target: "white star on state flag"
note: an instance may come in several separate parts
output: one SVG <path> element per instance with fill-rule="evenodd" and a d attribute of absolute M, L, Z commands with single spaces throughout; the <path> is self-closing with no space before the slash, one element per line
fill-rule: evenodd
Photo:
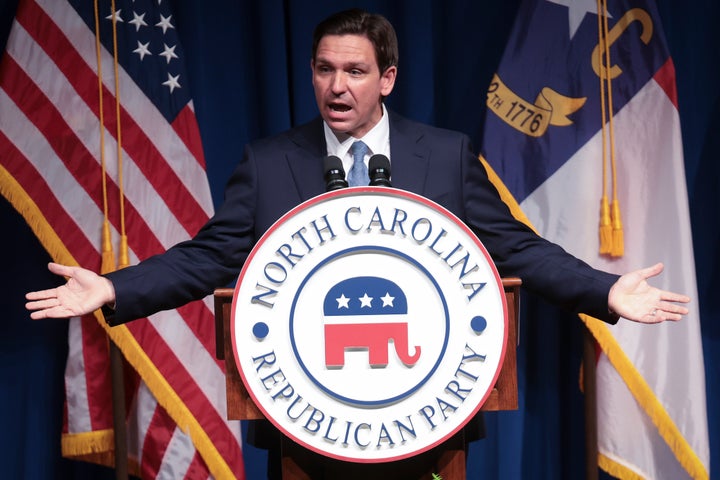
<path fill-rule="evenodd" d="M 569 38 L 572 39 L 584 18 L 587 13 L 598 14 L 597 4 L 597 0 L 546 0 L 552 3 L 565 6 L 568 8 L 569 33 Z M 608 19 L 613 17 L 608 13 Z"/>

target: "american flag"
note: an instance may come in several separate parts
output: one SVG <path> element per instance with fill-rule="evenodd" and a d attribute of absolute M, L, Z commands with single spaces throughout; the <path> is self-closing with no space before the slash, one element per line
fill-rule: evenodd
<path fill-rule="evenodd" d="M 96 16 L 92 1 L 21 0 L 0 67 L 0 191 L 22 215 L 55 261 L 101 271 L 101 234 L 104 218 L 103 175 L 106 181 L 107 215 L 115 251 L 124 226 L 131 265 L 192 236 L 213 213 L 202 148 L 173 14 L 167 2 L 128 1 L 97 2 L 100 49 L 96 49 Z M 207 299 L 110 329 L 99 314 L 70 320 L 68 359 L 66 369 L 66 419 L 62 443 L 63 455 L 111 464 L 113 447 L 107 335 L 119 346 L 133 371 L 126 380 L 128 444 L 131 472 L 145 478 L 244 478 L 239 422 L 226 420 L 224 365 L 214 357 L 213 305 Z M 97 80 L 101 70 L 102 89 Z"/>

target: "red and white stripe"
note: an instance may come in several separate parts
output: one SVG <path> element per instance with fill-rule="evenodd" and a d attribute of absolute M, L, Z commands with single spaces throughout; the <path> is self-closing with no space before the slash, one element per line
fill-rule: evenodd
<path fill-rule="evenodd" d="M 67 3 L 54 0 L 21 1 L 0 72 L 0 146 L 2 165 L 40 209 L 40 221 L 56 234 L 71 260 L 97 271 L 101 265 L 100 235 L 103 218 L 98 94 L 95 35 Z M 213 213 L 198 130 L 190 103 L 170 125 L 121 68 L 120 85 L 125 218 L 131 263 L 163 251 L 178 242 L 190 238 Z M 130 361 L 156 369 L 181 403 L 211 440 L 216 452 L 198 452 L 202 455 L 220 456 L 236 477 L 244 477 L 239 423 L 226 421 L 224 367 L 214 356 L 213 306 L 208 299 L 128 324 L 124 334 L 145 353 Z M 131 451 L 140 465 L 143 478 L 203 478 L 222 475 L 225 470 L 210 472 L 191 442 L 140 381 L 134 394 L 130 419 Z M 110 428 L 106 334 L 93 317 L 72 320 L 69 332 L 70 351 L 66 374 L 68 434 L 78 434 Z M 118 238 L 119 225 L 113 56 L 103 49 L 104 129 L 109 215 L 114 240 Z"/>

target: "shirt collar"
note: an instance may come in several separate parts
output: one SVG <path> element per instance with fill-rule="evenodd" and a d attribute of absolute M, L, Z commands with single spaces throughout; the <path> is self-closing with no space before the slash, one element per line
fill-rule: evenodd
<path fill-rule="evenodd" d="M 383 103 L 382 106 L 382 116 L 380 120 L 366 135 L 361 138 L 348 137 L 341 142 L 324 121 L 323 123 L 328 155 L 335 155 L 342 159 L 346 171 L 348 171 L 348 163 L 351 164 L 352 160 L 348 152 L 352 144 L 357 140 L 361 140 L 369 147 L 369 155 L 378 154 L 382 154 L 390 158 L 389 129 L 389 124 L 388 113 Z"/>

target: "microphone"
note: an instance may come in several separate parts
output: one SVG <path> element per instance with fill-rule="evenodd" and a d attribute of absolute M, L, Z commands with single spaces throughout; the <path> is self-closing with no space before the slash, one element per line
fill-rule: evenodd
<path fill-rule="evenodd" d="M 374 154 L 369 160 L 369 166 L 368 168 L 371 186 L 378 186 L 391 187 L 390 177 L 391 175 L 390 162 L 388 158 L 381 154 Z"/>
<path fill-rule="evenodd" d="M 324 158 L 324 178 L 326 182 L 326 191 L 332 191 L 343 188 L 347 188 L 348 184 L 345 178 L 345 172 L 343 168 L 341 159 L 337 156 L 329 155 Z"/>

